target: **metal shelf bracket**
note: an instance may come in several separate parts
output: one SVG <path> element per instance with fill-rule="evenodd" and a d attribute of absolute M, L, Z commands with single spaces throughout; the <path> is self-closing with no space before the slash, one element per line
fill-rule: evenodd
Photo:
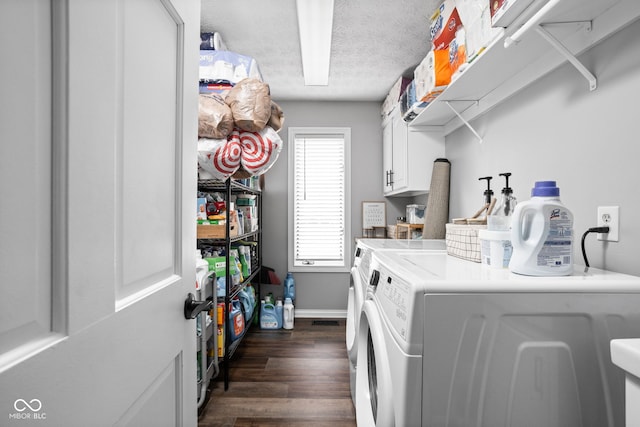
<path fill-rule="evenodd" d="M 540 35 L 562 55 L 584 76 L 588 83 L 590 92 L 597 88 L 597 79 L 568 49 L 541 25 L 536 26 L 536 32 Z"/>
<path fill-rule="evenodd" d="M 454 113 L 464 124 L 474 135 L 478 140 L 480 144 L 481 143 L 484 142 L 482 138 L 465 118 L 454 108 L 451 104 L 452 101 L 444 101 L 445 103 Z M 475 100 L 476 105 L 478 104 L 478 100 Z"/>
<path fill-rule="evenodd" d="M 560 42 L 546 30 L 542 26 L 542 22 L 546 16 L 555 7 L 562 1 L 560 0 L 550 0 L 542 7 L 525 23 L 511 35 L 505 38 L 504 47 L 508 48 L 519 41 L 528 31 L 535 28 L 536 32 L 539 34 L 572 64 L 588 81 L 590 91 L 596 90 L 597 82 L 595 76 Z M 590 21 L 587 26 L 587 31 L 592 30 Z"/>

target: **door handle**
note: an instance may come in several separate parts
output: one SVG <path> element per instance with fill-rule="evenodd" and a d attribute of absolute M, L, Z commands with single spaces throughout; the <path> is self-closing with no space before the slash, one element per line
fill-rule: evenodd
<path fill-rule="evenodd" d="M 197 301 L 192 293 L 189 293 L 185 301 L 184 308 L 184 313 L 185 319 L 194 319 L 200 312 L 211 309 L 213 306 L 213 300 Z"/>

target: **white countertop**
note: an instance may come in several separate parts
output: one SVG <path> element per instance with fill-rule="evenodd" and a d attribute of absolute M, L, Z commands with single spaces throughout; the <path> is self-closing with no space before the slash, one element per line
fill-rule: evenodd
<path fill-rule="evenodd" d="M 640 338 L 634 338 L 632 339 L 618 339 L 612 340 L 610 345 L 611 351 L 611 358 L 613 363 L 628 372 L 639 378 L 640 378 Z"/>
<path fill-rule="evenodd" d="M 563 292 L 602 293 L 640 293 L 640 277 L 617 273 L 590 267 L 586 272 L 584 266 L 575 265 L 573 274 L 566 276 L 540 277 L 520 275 L 511 272 L 507 269 L 498 269 L 477 263 L 460 259 L 443 253 L 423 251 L 376 251 L 373 257 L 400 276 L 414 283 L 426 293 L 491 292 L 532 292 L 559 293 Z"/>

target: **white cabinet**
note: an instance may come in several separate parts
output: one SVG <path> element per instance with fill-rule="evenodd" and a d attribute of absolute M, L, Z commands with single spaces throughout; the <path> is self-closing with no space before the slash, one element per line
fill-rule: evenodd
<path fill-rule="evenodd" d="M 396 108 L 383 123 L 383 192 L 385 196 L 412 196 L 429 192 L 433 162 L 438 158 L 444 157 L 444 138 L 441 133 L 427 132 L 410 129 L 400 116 L 399 108 Z"/>

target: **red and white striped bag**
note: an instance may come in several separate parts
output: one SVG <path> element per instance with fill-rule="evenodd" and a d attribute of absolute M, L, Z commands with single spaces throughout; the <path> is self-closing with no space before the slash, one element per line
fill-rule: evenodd
<path fill-rule="evenodd" d="M 268 126 L 258 132 L 248 132 L 235 129 L 230 133 L 226 139 L 215 139 L 199 138 L 198 143 L 198 162 L 200 178 L 207 179 L 214 178 L 224 180 L 230 177 L 242 167 L 250 176 L 260 175 L 266 172 L 276 161 L 282 148 L 283 143 L 277 132 Z"/>
<path fill-rule="evenodd" d="M 226 139 L 216 139 L 200 138 L 198 141 L 198 166 L 201 179 L 215 179 L 225 180 L 235 173 L 240 167 L 240 161 L 242 152 L 242 148 L 239 141 L 239 136 L 237 131 L 233 131 Z"/>
<path fill-rule="evenodd" d="M 252 132 L 240 131 L 239 136 L 239 140 L 242 147 L 241 163 L 243 168 L 249 173 L 254 176 L 264 174 L 276 161 L 282 148 L 283 142 L 275 130 L 268 126 L 257 132 Z"/>

